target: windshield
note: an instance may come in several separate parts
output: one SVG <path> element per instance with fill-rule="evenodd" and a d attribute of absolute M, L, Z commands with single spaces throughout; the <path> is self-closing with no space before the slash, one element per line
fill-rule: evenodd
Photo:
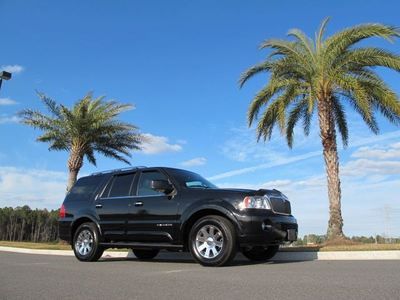
<path fill-rule="evenodd" d="M 217 188 L 217 186 L 216 186 L 198 174 L 192 172 L 181 170 L 176 170 L 174 171 L 173 172 L 173 177 L 183 186 L 187 188 Z"/>

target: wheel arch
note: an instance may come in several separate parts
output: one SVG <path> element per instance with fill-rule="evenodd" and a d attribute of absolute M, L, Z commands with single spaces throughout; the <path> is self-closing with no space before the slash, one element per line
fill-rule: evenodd
<path fill-rule="evenodd" d="M 74 237 L 76 231 L 79 227 L 81 225 L 84 223 L 94 223 L 98 229 L 101 237 L 101 229 L 99 225 L 94 218 L 88 215 L 84 215 L 76 219 L 71 225 L 71 238 L 70 243 L 72 246 Z"/>
<path fill-rule="evenodd" d="M 186 249 L 187 247 L 188 238 L 190 230 L 197 220 L 203 217 L 210 215 L 217 215 L 225 218 L 230 221 L 233 225 L 235 229 L 235 233 L 237 236 L 240 231 L 240 226 L 238 222 L 232 213 L 227 209 L 220 206 L 206 206 L 208 207 L 203 207 L 191 213 L 186 219 L 182 225 L 181 230 L 181 239 Z"/>

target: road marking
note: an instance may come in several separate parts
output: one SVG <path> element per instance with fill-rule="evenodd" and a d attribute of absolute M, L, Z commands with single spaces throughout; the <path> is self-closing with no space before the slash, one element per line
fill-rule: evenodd
<path fill-rule="evenodd" d="M 8 265 L 15 266 L 29 266 L 44 265 L 48 265 L 51 263 L 42 262 L 38 262 L 36 263 L 11 263 Z"/>
<path fill-rule="evenodd" d="M 168 271 L 163 271 L 159 273 L 161 273 L 165 274 L 178 273 L 184 271 L 182 270 L 172 270 Z"/>
<path fill-rule="evenodd" d="M 199 271 L 199 269 L 195 269 L 191 268 L 193 269 L 182 269 L 172 270 L 164 271 L 154 272 L 157 274 L 163 274 L 163 275 L 167 274 L 171 274 L 185 272 L 195 271 Z"/>

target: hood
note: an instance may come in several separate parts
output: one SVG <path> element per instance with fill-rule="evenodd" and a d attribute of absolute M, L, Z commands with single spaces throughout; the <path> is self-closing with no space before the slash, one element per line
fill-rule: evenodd
<path fill-rule="evenodd" d="M 249 195 L 260 195 L 277 196 L 281 196 L 282 194 L 281 192 L 275 189 L 260 189 L 256 190 L 250 189 L 246 189 L 228 188 L 225 188 L 221 189 L 216 189 L 222 191 L 236 192 L 241 193 L 245 193 Z"/>
<path fill-rule="evenodd" d="M 226 194 L 242 196 L 261 196 L 266 195 L 272 197 L 281 197 L 283 194 L 279 191 L 275 189 L 260 189 L 258 190 L 248 189 L 228 188 L 218 188 L 214 189 L 206 189 L 203 191 L 211 191 L 214 193 Z"/>

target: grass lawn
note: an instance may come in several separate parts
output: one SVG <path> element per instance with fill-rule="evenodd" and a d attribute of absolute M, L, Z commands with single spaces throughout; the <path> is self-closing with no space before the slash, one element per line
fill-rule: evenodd
<path fill-rule="evenodd" d="M 0 241 L 0 246 L 15 247 L 19 248 L 36 249 L 57 250 L 71 250 L 71 246 L 66 244 L 58 243 L 44 243 L 24 242 L 16 242 L 4 241 Z"/>
<path fill-rule="evenodd" d="M 400 250 L 400 244 L 357 244 L 353 245 L 340 245 L 318 246 L 291 247 L 285 247 L 281 248 L 281 251 L 308 251 L 306 252 L 315 251 L 366 251 L 389 250 Z M 60 243 L 42 243 L 24 242 L 20 242 L 0 241 L 0 246 L 4 246 L 21 248 L 34 249 L 59 250 L 71 250 L 71 246 L 66 244 Z M 126 249 L 117 249 L 114 251 L 126 251 Z"/>

